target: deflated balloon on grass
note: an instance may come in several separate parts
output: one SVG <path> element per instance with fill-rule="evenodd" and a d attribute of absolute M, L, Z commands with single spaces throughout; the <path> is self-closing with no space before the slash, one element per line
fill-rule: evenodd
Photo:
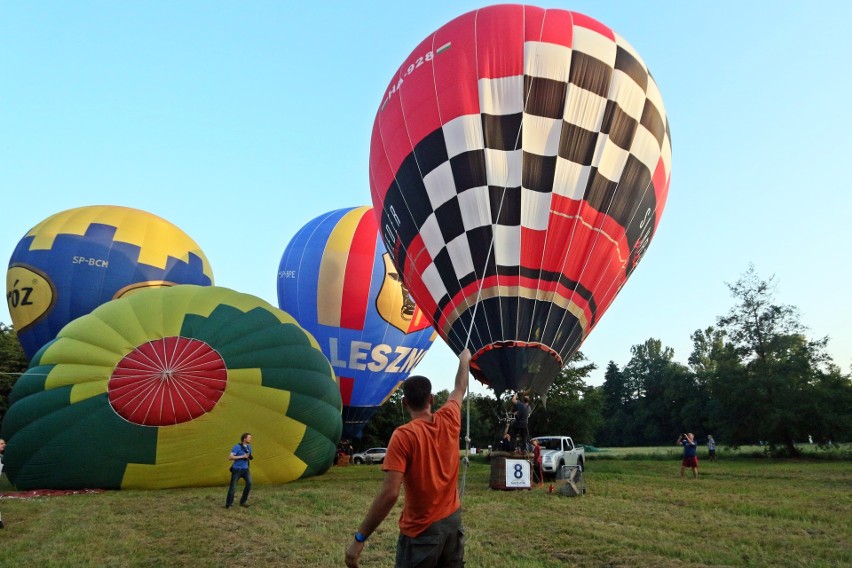
<path fill-rule="evenodd" d="M 255 297 L 222 287 L 180 286 L 147 290 L 108 303 L 66 325 L 55 339 L 40 350 L 25 373 L 15 384 L 0 435 L 7 440 L 4 471 L 17 489 L 136 488 L 165 488 L 224 485 L 230 480 L 228 454 L 242 432 L 252 432 L 256 457 L 251 464 L 254 483 L 284 483 L 325 472 L 332 464 L 342 428 L 340 394 L 333 370 L 314 338 L 284 312 Z"/>

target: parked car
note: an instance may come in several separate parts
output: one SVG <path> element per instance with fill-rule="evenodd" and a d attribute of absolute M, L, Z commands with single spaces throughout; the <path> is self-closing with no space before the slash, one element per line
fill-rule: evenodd
<path fill-rule="evenodd" d="M 383 463 L 388 448 L 370 448 L 363 452 L 353 454 L 352 458 L 353 464 L 379 464 Z"/>
<path fill-rule="evenodd" d="M 578 466 L 580 471 L 585 470 L 585 461 L 584 448 L 581 446 L 576 446 L 571 438 L 567 436 L 544 436 L 535 438 L 541 447 L 542 465 L 544 474 L 554 476 L 558 473 L 561 467 L 565 465 L 572 466 Z"/>

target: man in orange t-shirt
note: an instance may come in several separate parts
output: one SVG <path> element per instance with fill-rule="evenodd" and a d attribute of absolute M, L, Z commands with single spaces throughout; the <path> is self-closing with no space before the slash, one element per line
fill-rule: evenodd
<path fill-rule="evenodd" d="M 382 468 L 386 475 L 382 487 L 346 550 L 346 564 L 350 567 L 357 567 L 365 542 L 391 511 L 398 499 L 401 485 L 405 486 L 404 506 L 399 522 L 400 533 L 397 544 L 396 567 L 459 567 L 464 565 L 464 538 L 458 489 L 459 463 L 459 441 L 461 430 L 461 404 L 467 390 L 471 355 L 466 348 L 460 355 L 454 388 L 444 406 L 432 414 L 431 382 L 423 376 L 411 376 L 403 382 L 403 405 L 412 421 L 397 428 L 392 435 Z"/>

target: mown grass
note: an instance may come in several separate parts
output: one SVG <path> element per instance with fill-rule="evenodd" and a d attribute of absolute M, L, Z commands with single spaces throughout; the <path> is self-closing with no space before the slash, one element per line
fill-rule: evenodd
<path fill-rule="evenodd" d="M 466 557 L 468 567 L 539 567 L 810 566 L 852 566 L 852 467 L 848 461 L 741 459 L 701 462 L 699 480 L 680 479 L 678 459 L 599 459 L 593 453 L 586 476 L 587 494 L 572 499 L 542 490 L 502 491 L 488 489 L 491 467 L 477 455 L 467 471 L 463 504 L 468 539 Z M 326 475 L 281 486 L 254 486 L 250 508 L 222 509 L 225 487 L 156 491 L 117 491 L 22 500 L 3 498 L 0 507 L 6 528 L 0 531 L 0 566 L 30 567 L 87 566 L 143 567 L 248 566 L 315 567 L 342 566 L 343 551 L 378 488 L 383 474 L 378 466 L 333 467 Z M 397 510 L 370 539 L 361 566 L 393 566 Z M 11 490 L 4 478 L 0 490 Z"/>

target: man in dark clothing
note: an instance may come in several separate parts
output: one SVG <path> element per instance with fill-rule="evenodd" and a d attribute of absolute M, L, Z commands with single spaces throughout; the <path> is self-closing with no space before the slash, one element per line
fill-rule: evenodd
<path fill-rule="evenodd" d="M 525 454 L 529 449 L 529 435 L 528 422 L 531 410 L 530 411 L 529 396 L 524 396 L 523 400 L 519 400 L 517 393 L 512 397 L 512 402 L 515 407 L 515 419 L 514 424 L 515 436 L 521 438 L 521 444 L 520 449 Z"/>

